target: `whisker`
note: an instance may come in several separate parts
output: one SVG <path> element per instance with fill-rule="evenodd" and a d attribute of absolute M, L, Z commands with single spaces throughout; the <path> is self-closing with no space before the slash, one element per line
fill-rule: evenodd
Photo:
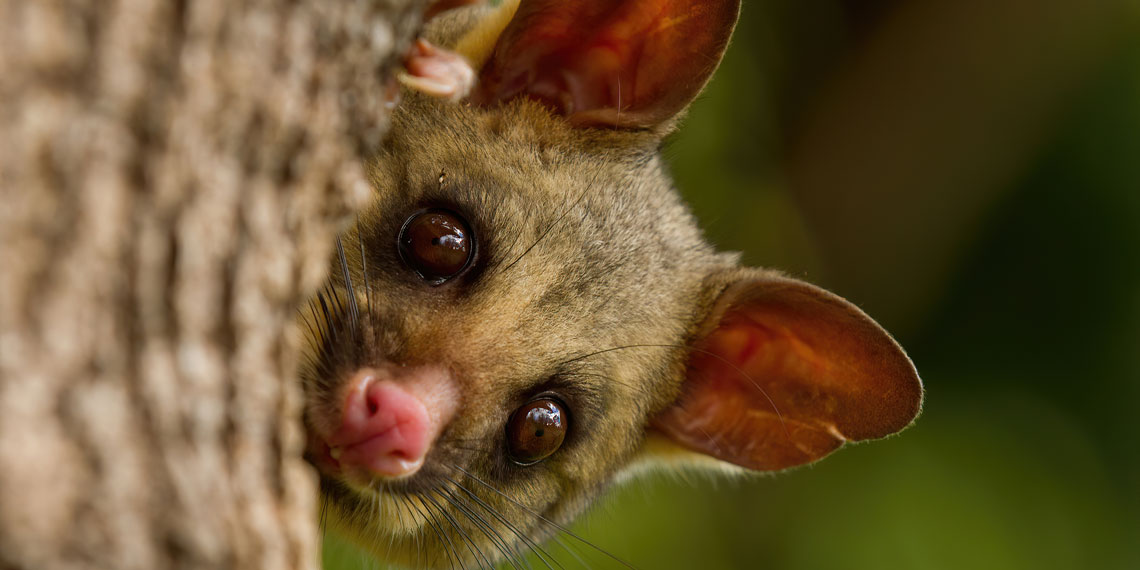
<path fill-rule="evenodd" d="M 337 341 L 337 334 L 334 326 L 332 314 L 327 301 L 325 293 L 322 291 L 317 293 L 316 298 L 322 311 L 329 337 L 335 342 Z"/>
<path fill-rule="evenodd" d="M 548 524 L 571 537 L 603 554 L 622 565 L 633 570 L 637 570 L 634 566 L 611 553 L 595 545 L 562 525 L 551 520 L 540 513 L 536 512 L 522 504 L 513 498 L 494 487 L 458 465 L 450 464 L 449 466 L 463 473 L 476 482 L 499 495 L 525 512 Z"/>
<path fill-rule="evenodd" d="M 336 242 L 336 246 L 337 254 L 341 268 L 348 301 L 348 305 L 350 318 L 350 332 L 355 341 L 357 325 L 359 318 L 359 310 L 349 270 L 341 237 L 337 235 Z"/>
<path fill-rule="evenodd" d="M 365 287 L 366 303 L 365 310 L 367 314 L 370 328 L 375 328 L 372 315 L 371 307 L 373 307 L 371 281 L 369 276 L 363 237 L 361 234 L 361 227 L 358 214 L 357 218 L 356 231 L 361 264 L 362 276 Z"/>
<path fill-rule="evenodd" d="M 416 526 L 423 526 L 417 524 L 416 514 L 418 513 L 423 520 L 428 526 L 432 526 L 431 518 L 425 514 L 412 502 L 411 497 L 406 497 L 403 503 L 407 510 L 412 523 Z M 415 539 L 416 566 L 422 566 L 421 561 L 425 557 L 424 540 L 420 532 L 414 533 Z M 403 527 L 402 516 L 401 518 L 401 527 Z M 454 563 L 450 567 L 455 568 Z M 441 545 L 443 544 L 441 538 Z"/>
<path fill-rule="evenodd" d="M 414 506 L 409 498 L 395 503 L 398 522 L 400 528 L 406 528 L 406 524 L 404 521 L 404 510 L 406 509 L 409 517 L 415 522 L 415 517 L 412 510 Z M 417 558 L 419 558 L 422 548 L 421 540 L 417 532 Z M 395 544 L 395 535 L 390 533 L 389 551 Z M 399 507 L 404 507 L 403 510 Z"/>
<path fill-rule="evenodd" d="M 571 546 L 561 539 L 558 535 L 554 535 L 552 539 L 574 558 L 580 565 L 588 570 L 591 566 L 585 562 L 577 552 L 571 548 Z"/>
<path fill-rule="evenodd" d="M 479 528 L 482 533 L 493 543 L 498 551 L 504 556 L 505 560 L 518 570 L 523 570 L 512 554 L 516 555 L 499 532 L 492 527 L 488 521 L 461 502 L 456 496 L 446 489 L 436 489 L 435 491 L 442 498 L 458 510 Z"/>
<path fill-rule="evenodd" d="M 476 448 L 452 445 L 447 446 L 452 449 L 466 451 L 476 453 L 489 453 L 492 451 L 487 448 Z"/>
<path fill-rule="evenodd" d="M 698 428 L 701 433 L 713 446 L 715 450 L 718 455 L 723 455 L 723 449 L 716 439 L 709 432 L 703 428 Z M 791 434 L 788 434 L 789 439 Z"/>
<path fill-rule="evenodd" d="M 306 326 L 310 334 L 310 338 L 314 346 L 318 346 L 320 342 L 321 338 L 316 332 L 313 326 L 312 319 L 302 310 L 298 308 L 298 312 L 301 316 L 301 319 Z"/>
<path fill-rule="evenodd" d="M 338 319 L 347 312 L 344 301 L 340 296 L 339 291 L 330 283 L 326 283 L 323 288 L 325 295 L 332 301 L 329 303 L 332 310 L 332 317 Z"/>
<path fill-rule="evenodd" d="M 330 498 L 326 495 L 322 494 L 322 499 L 321 504 L 320 515 L 319 530 L 324 533 L 328 528 L 327 522 L 328 518 L 328 513 L 330 506 Z"/>
<path fill-rule="evenodd" d="M 558 217 L 528 248 L 513 261 L 501 270 L 505 272 L 515 265 L 528 254 L 561 223 L 564 218 L 584 199 L 593 188 L 599 174 L 595 173 L 591 181 L 586 184 L 582 192 L 573 203 L 568 206 Z"/>
<path fill-rule="evenodd" d="M 480 498 L 472 491 L 457 481 L 445 475 L 443 477 L 468 495 L 471 499 L 503 524 L 514 534 L 530 547 L 539 557 L 541 561 L 544 554 L 561 567 L 563 567 L 535 541 L 522 532 L 505 517 L 495 509 Z M 543 560 L 549 569 L 550 564 Z"/>
<path fill-rule="evenodd" d="M 311 298 L 308 302 L 310 319 L 312 319 L 319 333 L 320 333 L 319 338 L 324 339 L 325 335 L 315 298 Z"/>
<path fill-rule="evenodd" d="M 595 377 L 609 381 L 628 388 L 645 396 L 651 396 L 656 395 L 652 391 L 640 386 L 621 381 L 613 377 L 597 373 L 587 372 L 580 372 L 576 371 L 570 374 L 573 375 Z"/>
<path fill-rule="evenodd" d="M 488 570 L 493 570 L 493 566 L 488 559 L 454 517 L 449 513 L 438 503 L 428 495 L 425 494 L 420 496 L 435 506 L 437 512 L 443 516 L 455 530 L 459 533 L 461 538 L 465 541 L 468 549 L 476 559 L 481 568 L 488 568 Z"/>
<path fill-rule="evenodd" d="M 424 520 L 432 529 L 439 539 L 440 543 L 448 557 L 451 568 L 455 568 L 457 563 L 462 564 L 459 559 L 454 543 L 433 518 L 428 516 L 418 507 L 414 505 L 409 497 L 407 501 L 412 509 L 413 508 L 422 516 Z M 424 501 L 422 496 L 417 496 L 424 509 L 430 511 L 430 507 Z M 422 543 L 418 549 L 422 554 Z"/>
<path fill-rule="evenodd" d="M 372 520 L 383 520 L 383 503 L 384 495 L 373 494 L 370 501 L 370 513 L 375 511 L 376 515 Z M 373 540 L 378 543 L 383 540 L 383 535 L 382 530 L 379 525 L 373 525 L 372 530 Z M 391 553 L 391 536 L 390 538 L 386 554 Z"/>

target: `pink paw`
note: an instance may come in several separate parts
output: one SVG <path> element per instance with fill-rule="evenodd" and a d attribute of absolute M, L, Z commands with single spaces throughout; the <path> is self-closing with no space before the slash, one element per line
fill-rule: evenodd
<path fill-rule="evenodd" d="M 435 46 L 422 38 L 417 40 L 404 61 L 405 71 L 398 76 L 401 83 L 413 90 L 432 96 L 456 102 L 467 96 L 475 82 L 475 71 L 463 57 L 451 51 Z"/>

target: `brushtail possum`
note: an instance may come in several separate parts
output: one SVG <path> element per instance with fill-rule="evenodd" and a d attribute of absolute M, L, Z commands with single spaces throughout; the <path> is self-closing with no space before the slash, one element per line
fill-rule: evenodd
<path fill-rule="evenodd" d="M 817 461 L 846 443 L 883 437 L 907 427 L 919 412 L 923 389 L 912 363 L 893 338 L 856 306 L 822 289 L 769 269 L 741 267 L 735 254 L 713 251 L 673 187 L 658 149 L 719 63 L 737 19 L 739 0 L 525 0 L 444 11 L 430 22 L 408 68 L 407 89 L 392 115 L 390 133 L 370 165 L 375 200 L 338 242 L 333 277 L 300 318 L 309 338 L 303 375 L 308 458 L 320 471 L 326 526 L 393 564 L 429 568 L 488 567 L 504 560 L 517 567 L 520 555 L 556 534 L 615 479 L 650 466 L 777 471 Z"/>

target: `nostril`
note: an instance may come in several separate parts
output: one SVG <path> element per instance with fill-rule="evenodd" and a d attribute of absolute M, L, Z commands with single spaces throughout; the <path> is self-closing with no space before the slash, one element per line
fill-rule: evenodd
<path fill-rule="evenodd" d="M 333 446 L 342 448 L 338 460 L 341 466 L 362 468 L 372 474 L 387 477 L 402 476 L 415 472 L 423 462 L 433 440 L 439 429 L 421 396 L 415 392 L 416 385 L 414 377 L 398 383 L 388 378 L 365 376 L 356 385 L 346 400 L 342 424 L 332 438 Z"/>
<path fill-rule="evenodd" d="M 453 381 L 445 371 L 434 367 L 401 369 L 399 376 L 386 369 L 363 369 L 354 376 L 344 400 L 339 427 L 325 440 L 329 447 L 336 450 L 338 465 L 346 472 L 361 472 L 380 477 L 402 477 L 416 472 L 423 464 L 434 441 L 455 410 L 457 397 Z"/>

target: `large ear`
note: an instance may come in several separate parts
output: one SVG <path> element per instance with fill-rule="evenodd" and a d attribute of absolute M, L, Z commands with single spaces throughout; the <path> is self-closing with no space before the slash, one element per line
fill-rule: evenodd
<path fill-rule="evenodd" d="M 684 109 L 699 93 L 719 63 L 731 35 L 739 10 L 739 0 L 523 0 L 501 35 L 482 70 L 471 101 L 487 107 L 523 96 L 542 101 L 577 125 L 624 127 L 650 127 L 663 123 Z"/>
<path fill-rule="evenodd" d="M 680 398 L 652 421 L 652 427 L 684 448 L 754 470 L 779 470 L 819 460 L 846 442 L 880 438 L 909 426 L 920 410 L 923 388 L 913 364 L 891 336 L 857 307 L 832 293 L 800 281 L 757 271 L 739 276 L 719 297 L 692 352 Z"/>

